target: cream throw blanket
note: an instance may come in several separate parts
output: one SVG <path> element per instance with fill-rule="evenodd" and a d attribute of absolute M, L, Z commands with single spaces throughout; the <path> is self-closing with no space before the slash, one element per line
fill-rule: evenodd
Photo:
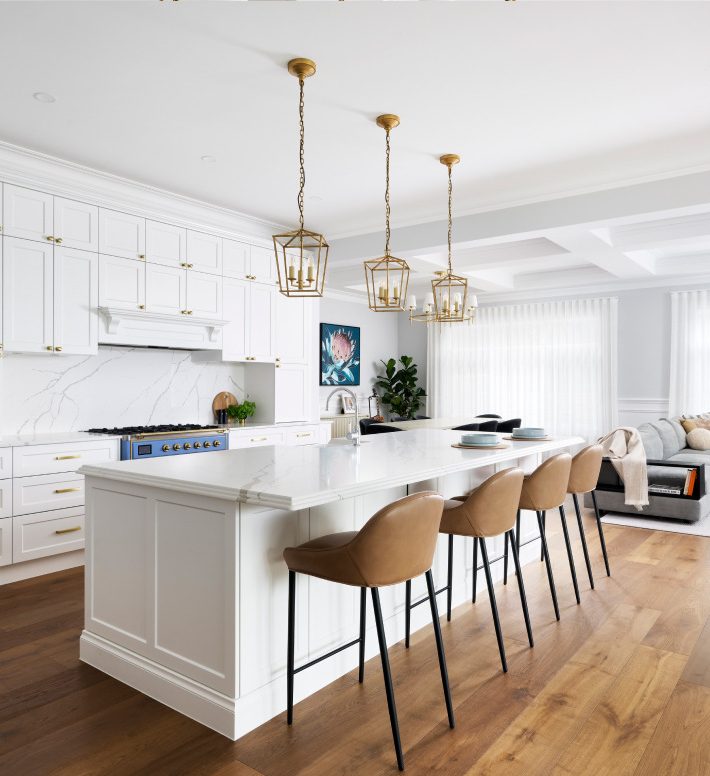
<path fill-rule="evenodd" d="M 641 438 L 636 428 L 630 427 L 618 427 L 598 440 L 603 449 L 603 455 L 611 460 L 613 466 L 624 484 L 625 492 L 625 504 L 633 506 L 639 511 L 649 503 L 648 496 L 648 481 L 646 455 Z"/>

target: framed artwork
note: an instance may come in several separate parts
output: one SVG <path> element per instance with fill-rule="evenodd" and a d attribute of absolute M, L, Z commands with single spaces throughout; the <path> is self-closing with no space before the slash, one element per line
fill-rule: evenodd
<path fill-rule="evenodd" d="M 342 394 L 342 398 L 343 414 L 350 414 L 355 413 L 356 403 L 352 396 L 344 394 Z"/>
<path fill-rule="evenodd" d="M 320 323 L 320 386 L 360 386 L 360 328 L 358 327 L 326 323 Z"/>

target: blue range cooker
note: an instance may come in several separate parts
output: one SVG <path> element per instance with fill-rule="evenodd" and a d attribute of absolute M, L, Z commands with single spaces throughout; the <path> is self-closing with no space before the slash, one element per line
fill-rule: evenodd
<path fill-rule="evenodd" d="M 229 449 L 229 437 L 227 429 L 217 426 L 207 426 L 184 424 L 179 425 L 140 426 L 117 428 L 99 428 L 89 429 L 90 433 L 121 436 L 121 447 L 120 454 L 121 460 L 130 460 L 219 451 Z"/>

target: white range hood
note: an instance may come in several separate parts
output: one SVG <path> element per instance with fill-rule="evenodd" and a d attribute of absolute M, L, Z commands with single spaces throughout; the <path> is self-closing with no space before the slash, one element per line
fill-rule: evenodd
<path fill-rule="evenodd" d="M 153 313 L 143 310 L 133 310 L 114 307 L 99 307 L 99 343 L 103 344 L 154 347 L 194 350 L 219 350 L 222 346 L 222 328 L 228 321 L 216 319 L 188 316 L 182 318 L 168 314 Z"/>

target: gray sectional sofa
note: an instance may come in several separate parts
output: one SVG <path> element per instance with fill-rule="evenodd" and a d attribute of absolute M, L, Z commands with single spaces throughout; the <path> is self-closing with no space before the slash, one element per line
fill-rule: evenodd
<path fill-rule="evenodd" d="M 710 451 L 701 451 L 686 447 L 686 434 L 678 418 L 660 420 L 639 426 L 638 430 L 643 442 L 648 463 L 649 483 L 674 484 L 685 484 L 686 469 L 683 465 L 704 465 L 699 471 L 699 481 L 694 492 L 699 498 L 681 498 L 649 494 L 649 504 L 640 513 L 634 506 L 625 506 L 623 486 L 610 462 L 604 461 L 596 495 L 600 512 L 614 512 L 644 515 L 695 522 L 710 512 L 710 495 L 706 494 L 705 485 L 710 466 Z M 584 503 L 591 507 L 591 499 L 588 493 Z"/>

